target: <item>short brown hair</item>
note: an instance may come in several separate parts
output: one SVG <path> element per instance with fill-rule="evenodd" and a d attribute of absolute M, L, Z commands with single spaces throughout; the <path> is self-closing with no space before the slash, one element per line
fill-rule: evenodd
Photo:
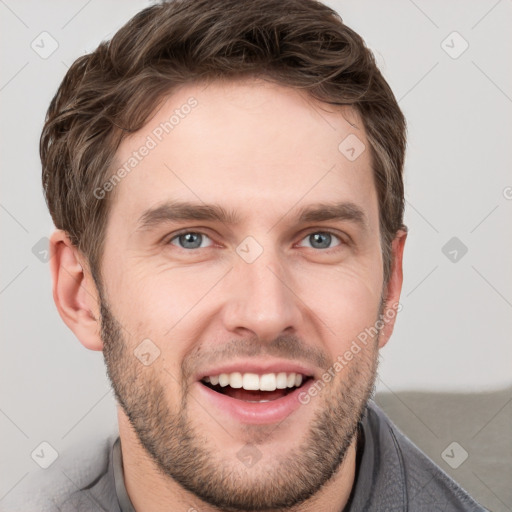
<path fill-rule="evenodd" d="M 101 283 L 100 263 L 112 194 L 101 200 L 92 192 L 108 179 L 117 149 L 124 138 L 142 128 L 157 104 L 177 87 L 198 81 L 258 77 L 307 92 L 312 98 L 334 105 L 351 105 L 362 118 L 370 146 L 375 184 L 378 196 L 381 240 L 384 265 L 384 284 L 389 280 L 391 261 L 391 242 L 399 229 L 403 229 L 404 194 L 402 177 L 406 140 L 405 119 L 389 86 L 377 68 L 373 55 L 359 35 L 345 25 L 337 13 L 317 0 L 175 0 L 154 5 L 139 12 L 108 41 L 102 42 L 95 51 L 77 59 L 69 69 L 50 104 L 40 140 L 43 185 L 46 199 L 55 226 L 66 231 L 71 241 L 86 257 L 96 283 Z"/>

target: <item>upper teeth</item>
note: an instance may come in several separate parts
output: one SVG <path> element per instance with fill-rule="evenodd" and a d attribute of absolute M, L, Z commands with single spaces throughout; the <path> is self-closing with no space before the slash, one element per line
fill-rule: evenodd
<path fill-rule="evenodd" d="M 245 373 L 235 372 L 230 374 L 224 373 L 218 375 L 205 377 L 201 380 L 211 383 L 213 386 L 218 384 L 222 387 L 229 386 L 233 388 L 241 388 L 248 390 L 273 391 L 276 389 L 282 389 L 301 386 L 303 378 L 302 374 L 279 372 L 281 373 L 271 373 L 260 375 L 253 373 Z"/>

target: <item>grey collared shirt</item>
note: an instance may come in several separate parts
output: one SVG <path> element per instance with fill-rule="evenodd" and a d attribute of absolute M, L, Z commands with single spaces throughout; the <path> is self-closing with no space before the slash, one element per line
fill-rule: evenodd
<path fill-rule="evenodd" d="M 401 433 L 378 406 L 370 399 L 359 429 L 355 482 L 348 503 L 341 512 L 432 512 L 437 510 L 447 512 L 485 512 L 486 510 L 471 498 L 463 489 Z M 27 503 L 18 508 L 0 508 L 9 512 L 19 511 L 28 512 L 90 512 L 104 511 L 113 512 L 136 512 L 129 498 L 124 483 L 121 446 L 119 435 L 107 439 L 97 464 L 97 473 L 81 484 L 74 489 L 63 489 L 61 485 L 52 496 L 52 484 L 44 483 L 45 493 L 39 492 L 36 505 L 32 508 Z"/>

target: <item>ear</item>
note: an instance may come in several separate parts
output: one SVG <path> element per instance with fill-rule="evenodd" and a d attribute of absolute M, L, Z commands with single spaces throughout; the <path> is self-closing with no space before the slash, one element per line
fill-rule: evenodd
<path fill-rule="evenodd" d="M 403 280 L 403 272 L 402 265 L 404 248 L 407 235 L 407 230 L 400 229 L 392 242 L 391 258 L 392 258 L 390 277 L 385 289 L 385 303 L 383 313 L 383 318 L 384 324 L 380 332 L 379 339 L 379 348 L 382 348 L 388 341 L 393 331 L 397 314 L 400 309 L 399 302 Z"/>
<path fill-rule="evenodd" d="M 50 263 L 53 285 L 53 297 L 58 311 L 65 324 L 70 328 L 78 339 L 87 349 L 100 351 L 104 348 L 100 333 L 99 296 L 94 281 L 83 256 L 71 242 L 65 231 L 57 229 L 50 237 Z"/>

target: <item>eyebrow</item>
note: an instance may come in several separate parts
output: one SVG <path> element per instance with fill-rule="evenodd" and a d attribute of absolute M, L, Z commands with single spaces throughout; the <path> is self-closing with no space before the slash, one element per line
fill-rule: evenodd
<path fill-rule="evenodd" d="M 168 201 L 161 205 L 145 210 L 137 222 L 137 231 L 149 230 L 163 223 L 178 221 L 215 221 L 230 225 L 240 224 L 241 220 L 236 211 L 226 209 L 220 205 L 216 204 L 195 203 L 186 201 Z M 298 210 L 297 223 L 331 221 L 349 221 L 366 230 L 369 226 L 368 219 L 363 209 L 354 203 L 346 202 L 312 204 Z"/>

